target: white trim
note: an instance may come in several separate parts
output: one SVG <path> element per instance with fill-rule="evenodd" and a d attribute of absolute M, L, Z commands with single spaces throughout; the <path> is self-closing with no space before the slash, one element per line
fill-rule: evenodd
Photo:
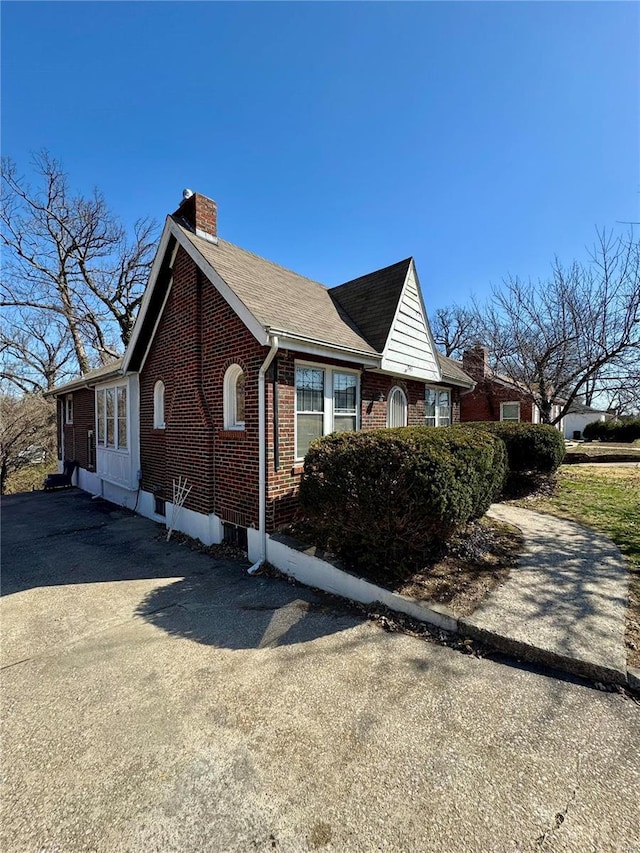
<path fill-rule="evenodd" d="M 130 384 L 127 377 L 121 377 L 117 380 L 111 380 L 110 382 L 97 384 L 94 388 L 96 443 L 96 454 L 99 449 L 128 455 L 132 455 L 131 439 L 132 428 L 131 424 L 132 420 Z M 115 389 L 114 402 L 114 445 L 110 447 L 107 443 L 106 418 L 106 393 L 105 396 L 105 423 L 104 444 L 100 444 L 99 440 L 97 395 L 102 391 L 106 391 L 111 388 Z M 118 394 L 116 390 L 123 386 L 126 390 L 126 413 L 125 417 L 127 430 L 126 439 L 126 447 L 121 448 L 119 444 L 118 415 Z"/>
<path fill-rule="evenodd" d="M 520 401 L 513 400 L 515 401 L 502 401 L 500 404 L 500 421 L 511 422 L 521 422 L 521 406 Z M 509 406 L 517 405 L 518 409 L 518 418 L 505 418 L 503 414 L 503 409 L 504 405 Z"/>
<path fill-rule="evenodd" d="M 64 403 L 64 425 L 73 425 L 74 406 L 73 405 L 73 393 L 65 394 Z"/>
<path fill-rule="evenodd" d="M 434 391 L 437 395 L 443 392 L 447 392 L 449 397 L 449 410 L 448 423 L 443 426 L 449 426 L 452 424 L 452 407 L 453 409 L 451 388 L 446 386 L 438 386 L 431 384 L 425 383 L 424 394 L 425 406 L 424 419 L 425 425 L 437 427 L 441 427 L 440 418 L 439 404 L 436 397 L 435 411 L 434 418 L 435 422 L 433 425 L 426 423 L 428 417 L 426 410 L 426 395 L 428 390 Z"/>
<path fill-rule="evenodd" d="M 408 404 L 407 395 L 401 387 L 396 385 L 391 388 L 387 396 L 387 414 L 386 423 L 388 429 L 393 427 L 390 423 L 391 409 L 390 402 L 391 404 L 391 397 L 398 392 L 400 393 L 404 402 L 404 423 L 400 426 L 407 426 L 408 422 Z"/>
<path fill-rule="evenodd" d="M 159 325 L 164 313 L 167 302 L 173 286 L 173 277 L 171 277 L 159 312 L 146 348 L 137 373 L 141 373 L 143 369 L 152 346 L 154 342 L 156 333 Z"/>
<path fill-rule="evenodd" d="M 361 371 L 355 369 L 303 360 L 294 359 L 294 381 L 293 385 L 294 397 L 294 457 L 296 462 L 301 462 L 305 457 L 298 456 L 297 441 L 297 422 L 298 418 L 296 376 L 297 367 L 305 367 L 323 370 L 324 375 L 323 386 L 323 398 L 324 402 L 323 415 L 323 436 L 334 432 L 334 422 L 333 373 L 342 373 L 356 375 L 356 404 L 355 408 L 356 432 L 361 428 Z"/>
<path fill-rule="evenodd" d="M 266 449 L 267 445 L 266 436 L 266 372 L 278 351 L 279 343 L 277 335 L 270 339 L 271 346 L 258 372 L 258 408 L 259 456 L 259 480 L 258 484 L 259 494 L 259 528 L 257 537 L 250 537 L 248 531 L 248 548 L 252 559 L 256 558 L 254 565 L 259 564 L 266 559 L 267 540 L 266 523 L 266 491 L 267 487 L 266 464 Z M 259 553 L 256 556 L 256 549 Z"/>
<path fill-rule="evenodd" d="M 313 338 L 268 327 L 269 333 L 278 335 L 281 350 L 289 349 L 298 351 L 306 354 L 326 357 L 331 356 L 341 360 L 353 362 L 374 368 L 380 365 L 381 356 L 374 352 L 355 349 L 317 340 Z"/>
<path fill-rule="evenodd" d="M 171 217 L 167 216 L 156 254 L 153 263 L 129 344 L 124 355 L 122 367 L 123 372 L 128 371 L 130 362 L 138 340 L 149 305 L 159 272 L 168 246 L 169 240 L 173 233 L 171 226 L 172 222 Z"/>
<path fill-rule="evenodd" d="M 244 377 L 244 370 L 239 364 L 235 363 L 228 367 L 225 373 L 223 383 L 223 421 L 225 430 L 244 430 L 246 421 L 237 419 L 237 384 L 240 377 Z"/>

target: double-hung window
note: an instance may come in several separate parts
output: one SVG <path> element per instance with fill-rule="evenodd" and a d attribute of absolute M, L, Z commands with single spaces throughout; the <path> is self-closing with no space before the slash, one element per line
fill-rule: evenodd
<path fill-rule="evenodd" d="M 127 385 L 118 385 L 96 390 L 97 446 L 118 450 L 127 450 Z"/>
<path fill-rule="evenodd" d="M 520 402 L 504 402 L 500 404 L 500 420 L 505 421 L 520 422 Z"/>
<path fill-rule="evenodd" d="M 295 454 L 297 459 L 304 458 L 312 441 L 321 436 L 334 431 L 357 430 L 358 424 L 359 373 L 307 365 L 297 365 L 295 372 L 296 412 L 296 439 Z"/>
<path fill-rule="evenodd" d="M 451 424 L 451 394 L 450 389 L 440 389 L 427 387 L 425 390 L 425 422 L 427 426 L 447 426 Z"/>

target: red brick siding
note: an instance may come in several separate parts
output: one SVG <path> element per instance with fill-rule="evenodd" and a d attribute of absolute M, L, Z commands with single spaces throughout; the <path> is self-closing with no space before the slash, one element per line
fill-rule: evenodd
<path fill-rule="evenodd" d="M 192 488 L 184 506 L 204 514 L 214 512 L 223 519 L 249 527 L 258 525 L 259 490 L 258 371 L 269 350 L 258 343 L 211 283 L 205 279 L 185 252 L 179 248 L 174 264 L 172 289 L 140 377 L 140 433 L 143 488 L 171 501 L 173 478 L 186 477 Z M 296 353 L 278 351 L 279 471 L 274 470 L 273 371 L 268 372 L 266 384 L 267 461 L 267 529 L 271 530 L 291 520 L 295 511 L 300 464 L 295 462 L 294 409 L 295 401 L 294 378 Z M 386 399 L 392 386 L 399 385 L 407 392 L 409 424 L 424 422 L 424 382 L 404 381 L 365 371 L 361 375 L 361 425 L 364 430 L 386 425 Z M 242 365 L 245 373 L 245 430 L 241 432 L 224 430 L 223 389 L 225 369 L 235 363 Z M 159 379 L 165 384 L 165 430 L 153 428 L 154 385 Z M 298 356 L 303 360 L 352 369 L 355 365 L 318 357 Z M 453 389 L 454 419 L 457 419 L 457 392 Z M 385 402 L 377 402 L 380 391 L 385 395 Z"/>
<path fill-rule="evenodd" d="M 174 264 L 172 288 L 140 378 L 140 432 L 143 487 L 171 501 L 173 478 L 186 477 L 192 489 L 185 503 L 186 508 L 205 514 L 214 512 L 220 517 L 249 527 L 258 525 L 258 370 L 269 350 L 259 344 L 211 283 L 198 272 L 194 262 L 179 248 Z M 232 363 L 239 363 L 245 371 L 245 431 L 240 435 L 225 435 L 223 417 L 223 382 L 226 369 Z M 165 384 L 165 430 L 153 430 L 153 392 L 157 379 Z"/>
<path fill-rule="evenodd" d="M 274 470 L 273 391 L 273 378 L 269 376 L 267 384 L 267 528 L 269 532 L 292 521 L 297 505 L 296 497 L 301 471 L 301 462 L 296 462 L 295 455 L 294 411 L 295 407 L 295 358 L 338 368 L 343 367 L 353 370 L 357 366 L 352 363 L 341 363 L 327 359 L 288 352 L 278 352 L 279 472 Z M 415 425 L 424 423 L 424 382 L 413 380 L 407 381 L 362 369 L 360 385 L 360 424 L 362 429 L 385 428 L 387 419 L 387 401 L 390 390 L 397 385 L 406 392 L 408 403 L 408 424 Z M 455 387 L 452 391 L 452 421 L 459 421 L 459 392 Z M 380 393 L 384 395 L 384 401 L 377 400 Z"/>
<path fill-rule="evenodd" d="M 489 379 L 485 379 L 478 382 L 474 390 L 470 392 L 461 394 L 461 413 L 460 418 L 462 422 L 485 421 L 500 421 L 500 402 L 520 402 L 520 421 L 525 422 L 533 422 L 533 402 L 522 393 Z"/>
<path fill-rule="evenodd" d="M 89 470 L 95 470 L 95 466 L 89 466 L 88 445 L 88 431 L 95 431 L 95 393 L 93 389 L 82 389 L 72 393 L 73 403 L 73 424 L 66 424 L 65 419 L 65 398 L 62 398 L 58 412 L 58 416 L 62 418 L 64 437 L 64 455 L 66 460 L 77 460 L 82 468 Z"/>

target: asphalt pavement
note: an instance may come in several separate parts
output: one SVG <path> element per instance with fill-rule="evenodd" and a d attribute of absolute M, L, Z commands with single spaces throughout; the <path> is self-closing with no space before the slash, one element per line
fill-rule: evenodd
<path fill-rule="evenodd" d="M 390 851 L 496 853 L 511 851 L 640 851 L 640 706 L 626 694 L 596 690 L 593 685 L 505 662 L 477 658 L 406 635 L 388 633 L 329 598 L 279 580 L 248 576 L 242 561 L 218 561 L 165 538 L 157 526 L 78 491 L 11 496 L 3 504 L 2 601 L 2 851 L 54 853 L 140 851 Z"/>

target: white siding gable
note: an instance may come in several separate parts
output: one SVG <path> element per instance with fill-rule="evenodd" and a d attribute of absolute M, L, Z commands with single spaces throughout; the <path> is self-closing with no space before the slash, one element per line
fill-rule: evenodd
<path fill-rule="evenodd" d="M 381 365 L 381 370 L 417 379 L 438 382 L 442 379 L 433 339 L 421 295 L 414 263 L 411 262 L 386 343 Z"/>

